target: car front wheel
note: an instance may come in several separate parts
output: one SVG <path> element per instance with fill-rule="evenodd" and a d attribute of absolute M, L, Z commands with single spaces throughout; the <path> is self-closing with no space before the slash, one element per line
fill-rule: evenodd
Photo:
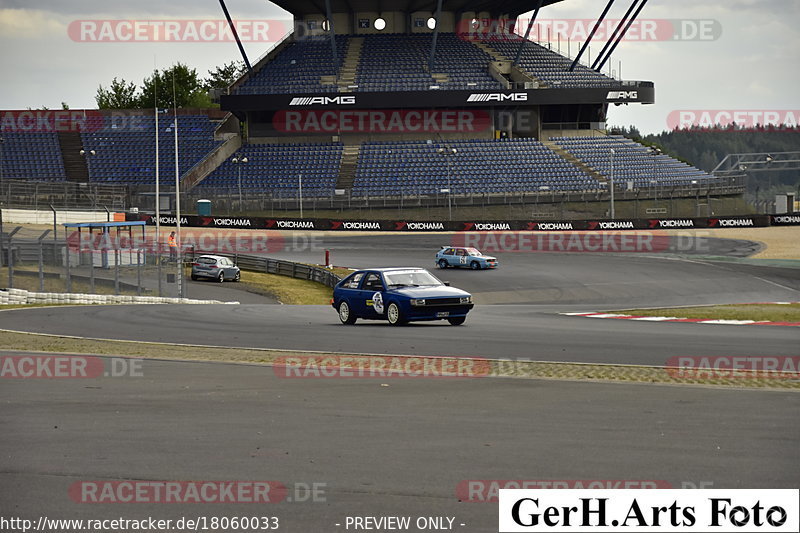
<path fill-rule="evenodd" d="M 239 282 L 241 277 L 240 272 L 237 271 L 233 280 L 235 282 Z"/>
<path fill-rule="evenodd" d="M 454 318 L 449 318 L 448 321 L 451 325 L 455 326 L 459 326 L 465 323 L 466 317 L 452 317 Z"/>
<path fill-rule="evenodd" d="M 448 267 L 448 263 L 447 260 L 443 259 L 441 259 L 438 261 L 438 265 L 440 269 L 445 269 Z"/>
<path fill-rule="evenodd" d="M 472 261 L 471 264 L 471 268 L 474 270 L 478 270 L 481 268 L 479 263 L 476 261 Z"/>
<path fill-rule="evenodd" d="M 402 325 L 406 324 L 406 320 L 403 317 L 399 307 L 396 303 L 392 302 L 387 308 L 387 318 L 389 323 L 394 326 Z"/>
<path fill-rule="evenodd" d="M 351 311 L 348 303 L 344 301 L 339 303 L 338 311 L 339 317 L 342 324 L 351 325 L 355 323 L 357 318 Z"/>

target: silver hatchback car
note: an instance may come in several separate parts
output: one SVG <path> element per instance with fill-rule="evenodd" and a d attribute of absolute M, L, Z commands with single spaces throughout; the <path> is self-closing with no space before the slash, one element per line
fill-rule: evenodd
<path fill-rule="evenodd" d="M 221 282 L 228 280 L 238 282 L 240 279 L 240 268 L 236 266 L 232 260 L 226 257 L 213 255 L 203 255 L 196 258 L 192 264 L 191 279 L 196 281 L 201 278 L 212 279 Z"/>

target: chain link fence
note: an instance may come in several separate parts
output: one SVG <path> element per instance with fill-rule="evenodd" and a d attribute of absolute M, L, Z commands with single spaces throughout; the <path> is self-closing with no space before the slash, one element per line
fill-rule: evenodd
<path fill-rule="evenodd" d="M 53 208 L 60 209 L 106 209 L 122 211 L 129 207 L 129 187 L 124 185 L 107 185 L 94 183 L 58 182 L 39 182 L 30 180 L 2 179 L 0 183 L 0 201 L 4 208 L 43 209 Z"/>
<path fill-rule="evenodd" d="M 41 231 L 17 225 L 6 232 L 0 231 L 0 286 L 39 292 L 178 297 L 191 297 L 186 280 L 190 278 L 192 264 L 196 257 L 207 253 L 190 246 L 183 250 L 180 262 L 171 258 L 167 245 L 156 246 L 152 241 L 132 247 L 127 246 L 125 240 L 115 239 L 104 243 L 97 239 L 78 238 L 74 233 L 61 240 L 50 230 Z M 341 279 L 325 268 L 256 255 L 219 253 L 213 254 L 229 257 L 243 270 L 281 275 L 311 281 L 332 287 Z"/>

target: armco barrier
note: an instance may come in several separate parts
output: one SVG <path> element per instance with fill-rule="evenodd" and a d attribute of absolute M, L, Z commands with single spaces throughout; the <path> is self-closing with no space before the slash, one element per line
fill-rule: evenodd
<path fill-rule="evenodd" d="M 72 304 L 76 305 L 83 304 L 236 304 L 240 302 L 224 302 L 213 300 L 201 300 L 182 298 L 176 298 L 140 296 L 104 295 L 73 293 L 42 293 L 12 288 L 0 290 L 0 305 L 25 304 Z"/>
<path fill-rule="evenodd" d="M 581 231 L 679 229 L 697 228 L 766 227 L 772 225 L 800 225 L 800 215 L 759 215 L 699 218 L 657 218 L 614 220 L 592 220 L 530 221 L 524 220 L 488 221 L 380 220 L 306 219 L 246 217 L 211 217 L 187 215 L 181 217 L 180 225 L 195 228 L 290 230 L 359 231 L 414 232 L 446 231 L 451 232 L 490 231 Z M 137 213 L 128 215 L 128 220 L 143 220 L 150 224 L 156 224 L 154 215 Z M 173 215 L 161 215 L 160 224 L 167 226 L 176 225 L 178 219 Z"/>
<path fill-rule="evenodd" d="M 299 263 L 274 259 L 260 256 L 241 254 L 214 253 L 218 255 L 230 258 L 242 269 L 257 272 L 262 272 L 317 282 L 326 286 L 332 288 L 342 279 L 329 270 L 321 267 Z M 193 255 L 202 255 L 199 253 L 189 252 Z"/>

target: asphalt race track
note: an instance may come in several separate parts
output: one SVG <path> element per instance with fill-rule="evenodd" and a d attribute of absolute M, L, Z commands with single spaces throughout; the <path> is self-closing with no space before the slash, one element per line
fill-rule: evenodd
<path fill-rule="evenodd" d="M 571 253 L 497 253 L 502 266 L 494 271 L 433 270 L 439 277 L 475 294 L 477 305 L 462 328 L 454 328 L 445 322 L 420 323 L 396 329 L 383 322 L 360 321 L 353 328 L 340 325 L 334 309 L 324 306 L 241 305 L 237 306 L 131 306 L 29 309 L 0 315 L 0 327 L 15 330 L 101 338 L 225 346 L 366 353 L 473 356 L 499 358 L 661 365 L 675 355 L 794 355 L 798 353 L 796 328 L 752 326 L 668 324 L 590 319 L 562 316 L 558 313 L 644 307 L 800 300 L 800 276 L 797 269 L 766 267 L 715 262 L 674 255 Z M 329 238 L 321 244 L 333 249 L 335 261 L 354 266 L 432 266 L 436 243 L 450 236 L 400 236 L 399 237 Z M 755 247 L 753 243 L 712 239 L 708 243 L 688 248 L 734 255 Z M 291 254 L 293 259 L 308 261 L 319 249 Z M 391 245 L 376 253 L 380 241 Z"/>
<path fill-rule="evenodd" d="M 80 379 L 2 379 L 0 387 L 0 516 L 88 519 L 278 516 L 281 532 L 344 533 L 347 516 L 452 517 L 454 532 L 497 532 L 497 504 L 464 501 L 487 496 L 480 480 L 587 481 L 650 483 L 672 488 L 796 488 L 800 483 L 800 394 L 792 391 L 512 379 L 284 379 L 269 366 L 144 360 L 137 375 Z M 755 243 L 712 240 L 679 254 L 501 253 L 498 271 L 434 270 L 441 278 L 474 293 L 479 304 L 462 327 L 434 323 L 395 328 L 378 321 L 341 326 L 333 308 L 250 304 L 205 306 L 126 306 L 22 309 L 0 313 L 0 328 L 92 337 L 216 345 L 377 353 L 448 355 L 661 365 L 676 355 L 799 355 L 799 328 L 615 321 L 563 316 L 558 313 L 646 306 L 800 300 L 799 270 L 708 260 L 706 256 L 745 257 L 758 248 Z M 288 488 L 287 498 L 279 503 L 86 503 L 69 491 L 76 483 L 187 481 L 277 481 Z M 438 241 L 448 245 L 450 236 L 324 237 L 311 249 L 288 249 L 277 257 L 319 262 L 325 247 L 333 250 L 334 263 L 356 266 L 419 265 L 431 268 Z M 471 479 L 477 492 L 462 491 Z M 306 490 L 316 484 L 316 498 Z"/>
<path fill-rule="evenodd" d="M 142 518 L 177 519 L 182 516 L 279 516 L 282 531 L 293 533 L 335 533 L 348 515 L 452 516 L 456 519 L 454 531 L 470 533 L 496 532 L 497 504 L 459 501 L 458 485 L 469 480 L 602 480 L 659 481 L 676 488 L 796 488 L 800 479 L 800 432 L 796 420 L 800 397 L 796 392 L 722 390 L 636 384 L 572 383 L 507 379 L 401 380 L 333 380 L 280 379 L 266 366 L 144 361 L 140 377 L 79 380 L 7 380 L 0 389 L 0 425 L 0 508 L 5 516 L 68 518 Z M 130 481 L 225 480 L 277 481 L 290 488 L 290 501 L 274 504 L 77 503 L 67 493 L 76 482 Z M 305 500 L 303 487 L 315 484 L 324 491 L 315 501 Z"/>
<path fill-rule="evenodd" d="M 471 313 L 465 326 L 455 328 L 444 322 L 424 323 L 398 328 L 381 321 L 368 322 L 360 321 L 355 326 L 341 326 L 333 308 L 322 306 L 222 305 L 206 306 L 116 306 L 109 308 L 80 308 L 66 314 L 62 309 L 40 308 L 0 314 L 0 324 L 6 329 L 104 338 L 207 345 L 363 353 L 382 353 L 416 355 L 445 355 L 602 363 L 664 365 L 670 357 L 690 355 L 715 356 L 745 356 L 756 355 L 789 356 L 798 354 L 798 330 L 791 327 L 708 325 L 605 320 L 559 316 L 552 308 L 543 310 L 536 306 L 486 306 Z"/>

